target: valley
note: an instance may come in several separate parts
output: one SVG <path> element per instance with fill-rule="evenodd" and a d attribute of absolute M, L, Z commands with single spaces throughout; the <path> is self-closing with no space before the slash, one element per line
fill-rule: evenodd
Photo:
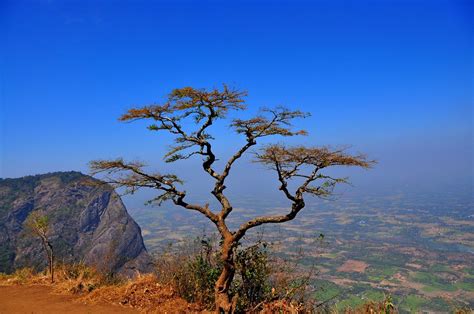
<path fill-rule="evenodd" d="M 266 226 L 246 238 L 260 237 L 271 243 L 271 251 L 280 258 L 298 261 L 302 274 L 310 269 L 316 270 L 312 281 L 315 297 L 322 302 L 331 302 L 341 309 L 347 306 L 356 306 L 368 299 L 379 300 L 389 293 L 402 313 L 423 310 L 443 312 L 462 307 L 474 307 L 474 205 L 468 189 L 443 194 L 402 192 L 358 197 L 348 195 L 332 200 L 310 202 L 302 214 L 292 222 L 274 226 Z M 171 246 L 177 247 L 191 237 L 214 233 L 213 226 L 196 214 L 191 214 L 167 204 L 158 208 L 144 208 L 130 211 L 141 227 L 146 245 L 151 252 L 159 252 Z M 238 207 L 231 223 L 234 227 L 247 218 L 255 217 L 266 204 L 261 200 L 239 198 Z M 264 213 L 283 213 L 285 209 L 283 203 Z"/>

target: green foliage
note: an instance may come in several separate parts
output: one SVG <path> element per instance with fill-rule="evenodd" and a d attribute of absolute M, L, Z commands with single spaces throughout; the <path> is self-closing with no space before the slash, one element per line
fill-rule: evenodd
<path fill-rule="evenodd" d="M 71 171 L 67 172 L 56 173 L 53 175 L 59 175 L 60 178 L 63 184 L 68 184 L 79 179 L 84 177 L 84 175 L 82 173 L 74 171 Z"/>
<path fill-rule="evenodd" d="M 65 278 L 74 280 L 80 278 L 85 280 L 93 278 L 96 276 L 96 272 L 91 268 L 82 263 L 72 263 L 74 264 L 62 265 L 58 266 L 61 270 L 62 271 Z"/>
<path fill-rule="evenodd" d="M 12 262 L 15 256 L 13 249 L 9 247 L 7 243 L 3 243 L 1 244 L 0 245 L 0 269 L 1 269 L 8 273 L 12 271 Z"/>
<path fill-rule="evenodd" d="M 160 282 L 171 284 L 178 294 L 187 301 L 199 303 L 210 309 L 214 308 L 214 292 L 215 284 L 222 271 L 222 263 L 220 259 L 220 253 L 216 239 L 204 236 L 196 239 L 191 243 L 184 245 L 175 253 L 165 253 L 157 258 L 157 276 Z M 235 249 L 234 258 L 236 271 L 235 278 L 231 288 L 231 293 L 238 296 L 237 312 L 246 312 L 262 302 L 272 299 L 272 286 L 270 282 L 270 275 L 271 271 L 268 258 L 267 244 L 259 241 L 257 244 L 249 247 Z"/>
<path fill-rule="evenodd" d="M 439 297 L 429 299 L 416 295 L 409 295 L 404 297 L 402 301 L 399 305 L 399 309 L 403 312 L 407 311 L 413 313 L 417 313 L 423 310 L 428 310 L 436 312 L 448 313 L 453 311 L 453 304 L 449 304 L 443 299 Z"/>
<path fill-rule="evenodd" d="M 0 221 L 6 216 L 13 206 L 13 202 L 19 197 L 30 194 L 34 189 L 38 180 L 37 178 L 32 176 L 25 177 L 16 179 L 0 179 L 0 217 Z"/>
<path fill-rule="evenodd" d="M 64 221 L 68 219 L 72 218 L 73 212 L 74 214 L 74 209 L 71 207 L 61 207 L 50 213 L 50 219 L 54 221 Z"/>
<path fill-rule="evenodd" d="M 340 287 L 332 282 L 331 281 L 323 280 L 317 280 L 313 282 L 313 286 L 317 287 L 317 288 L 314 294 L 314 297 L 319 304 L 325 303 L 340 295 L 342 291 Z"/>
<path fill-rule="evenodd" d="M 387 280 L 389 279 L 401 269 L 399 267 L 393 266 L 382 265 L 378 264 L 379 265 L 374 265 L 369 268 L 366 274 L 367 274 L 367 278 L 371 281 L 375 282 L 379 282 L 383 280 Z"/>
<path fill-rule="evenodd" d="M 211 239 L 203 237 L 195 240 L 193 244 L 199 246 L 198 252 L 191 252 L 186 256 L 176 255 L 171 258 L 170 262 L 166 267 L 173 272 L 170 281 L 180 296 L 189 302 L 195 302 L 206 305 L 210 309 L 214 303 L 214 285 L 220 274 L 222 267 L 217 255 L 217 251 L 213 248 Z M 161 277 L 167 280 L 165 273 L 163 277 L 163 271 L 167 272 L 167 269 L 158 269 L 158 273 L 162 273 Z"/>
<path fill-rule="evenodd" d="M 394 302 L 391 296 L 389 294 L 388 296 L 382 293 L 373 291 L 367 293 L 362 296 L 352 295 L 340 302 L 335 306 L 334 310 L 339 313 L 376 313 L 385 314 L 396 313 Z"/>
<path fill-rule="evenodd" d="M 7 279 L 10 279 L 17 284 L 25 284 L 34 277 L 35 273 L 34 269 L 32 268 L 23 268 L 15 270 L 15 272 L 9 275 L 3 276 Z"/>
<path fill-rule="evenodd" d="M 462 281 L 458 282 L 456 282 L 455 287 L 456 287 L 465 291 L 474 292 L 474 280 L 472 279 L 467 278 Z"/>
<path fill-rule="evenodd" d="M 466 278 L 474 279 L 474 268 L 471 268 L 467 267 L 463 269 L 462 270 L 462 271 L 465 275 Z"/>
<path fill-rule="evenodd" d="M 270 278 L 271 270 L 269 264 L 268 257 L 267 244 L 264 242 L 260 241 L 249 247 L 238 250 L 235 257 L 236 267 L 239 277 L 235 283 L 235 292 L 239 295 L 237 307 L 237 311 L 243 311 L 252 309 L 261 302 L 270 299 L 272 288 L 270 284 Z"/>
<path fill-rule="evenodd" d="M 183 298 L 189 302 L 198 302 L 210 306 L 214 304 L 214 285 L 221 271 L 221 267 L 218 262 L 211 258 L 211 251 L 205 243 L 199 255 L 191 257 L 187 263 L 186 263 L 182 273 L 176 276 L 176 281 L 182 281 L 178 285 L 181 289 L 180 293 Z"/>
<path fill-rule="evenodd" d="M 269 281 L 270 271 L 268 263 L 268 253 L 266 249 L 267 245 L 263 241 L 249 247 L 237 249 L 234 256 L 236 271 L 236 277 L 233 283 L 232 289 L 232 294 L 238 294 L 237 312 L 244 312 L 271 298 L 271 286 Z M 196 255 L 190 256 L 181 269 L 178 269 L 174 279 L 174 285 L 178 288 L 178 292 L 183 298 L 189 302 L 197 302 L 205 305 L 209 308 L 214 307 L 214 290 L 215 284 L 222 270 L 222 265 L 219 258 L 219 253 L 209 238 L 201 238 L 200 243 L 200 250 Z"/>
<path fill-rule="evenodd" d="M 389 294 L 388 297 L 387 295 L 383 301 L 384 305 L 384 312 L 387 314 L 394 312 L 395 308 L 392 297 Z"/>
<path fill-rule="evenodd" d="M 429 267 L 429 268 L 431 272 L 448 272 L 450 271 L 450 267 L 448 265 L 436 264 Z"/>
<path fill-rule="evenodd" d="M 382 301 L 386 299 L 386 295 L 382 291 L 378 290 L 369 290 L 363 293 L 363 298 L 366 299 L 374 301 Z"/>
<path fill-rule="evenodd" d="M 413 313 L 418 312 L 420 308 L 428 303 L 429 302 L 425 299 L 416 295 L 410 295 L 406 297 L 405 297 L 400 306 L 400 307 L 409 311 Z"/>
<path fill-rule="evenodd" d="M 366 301 L 363 305 L 356 309 L 354 313 L 382 313 L 387 314 L 396 313 L 395 307 L 391 296 L 390 295 L 386 296 L 382 294 L 382 296 L 378 295 L 376 297 L 381 299 L 377 301 L 372 300 L 374 299 L 369 299 L 369 301 Z M 350 310 L 352 311 L 346 311 L 349 313 L 354 312 L 354 311 Z"/>
<path fill-rule="evenodd" d="M 422 283 L 426 286 L 423 290 L 427 291 L 428 292 L 440 290 L 445 291 L 456 291 L 457 287 L 451 283 L 438 277 L 438 276 L 433 273 L 425 272 L 417 272 L 411 277 L 416 281 Z"/>
<path fill-rule="evenodd" d="M 12 192 L 19 194 L 24 193 L 28 193 L 33 190 L 40 181 L 46 179 L 54 177 L 58 177 L 62 183 L 67 184 L 72 182 L 85 176 L 79 172 L 70 171 L 68 172 L 56 172 L 39 175 L 29 176 L 18 178 L 13 179 L 9 178 L 3 179 L 0 178 L 0 188 L 7 188 Z"/>
<path fill-rule="evenodd" d="M 28 216 L 24 222 L 25 230 L 26 231 L 42 238 L 45 237 L 49 230 L 49 220 L 48 216 L 44 215 L 40 211 L 36 210 L 37 211 L 32 211 Z"/>

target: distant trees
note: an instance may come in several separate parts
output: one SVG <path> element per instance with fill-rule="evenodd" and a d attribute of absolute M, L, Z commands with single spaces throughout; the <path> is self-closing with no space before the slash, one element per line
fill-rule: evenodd
<path fill-rule="evenodd" d="M 238 296 L 230 296 L 230 289 L 235 273 L 235 249 L 248 230 L 263 224 L 280 223 L 294 219 L 305 206 L 304 195 L 310 195 L 323 198 L 331 195 L 335 186 L 341 183 L 347 183 L 346 178 L 334 177 L 321 172 L 327 168 L 338 166 L 352 166 L 364 168 L 370 168 L 373 162 L 364 155 L 352 155 L 341 149 L 332 149 L 328 147 L 307 147 L 303 146 L 291 147 L 281 144 L 263 146 L 255 156 L 255 161 L 260 163 L 275 171 L 282 192 L 291 204 L 287 214 L 255 217 L 234 230 L 229 229 L 226 219 L 233 210 L 233 206 L 224 192 L 226 188 L 226 181 L 236 161 L 256 145 L 260 138 L 272 136 L 288 137 L 307 134 L 305 130 L 293 130 L 292 123 L 293 119 L 309 117 L 307 113 L 282 107 L 271 109 L 262 109 L 259 115 L 249 119 L 233 119 L 229 124 L 232 129 L 244 138 L 244 142 L 227 161 L 220 171 L 215 168 L 216 156 L 213 149 L 213 137 L 210 132 L 211 127 L 215 121 L 226 118 L 229 111 L 244 111 L 247 107 L 244 100 L 246 92 L 232 89 L 224 85 L 222 89 L 205 90 L 188 87 L 173 90 L 163 104 L 156 104 L 138 108 L 133 108 L 120 117 L 120 121 L 150 120 L 149 131 L 165 131 L 175 136 L 174 144 L 165 156 L 165 162 L 174 162 L 188 159 L 195 156 L 202 158 L 202 170 L 215 181 L 211 193 L 220 204 L 220 209 L 212 210 L 208 204 L 197 204 L 189 202 L 186 198 L 186 191 L 178 188 L 183 182 L 174 174 L 151 173 L 144 170 L 144 164 L 140 162 L 128 162 L 121 159 L 92 161 L 90 165 L 93 173 L 106 173 L 105 180 L 116 187 L 124 187 L 129 194 L 140 188 L 152 188 L 162 192 L 151 201 L 160 204 L 164 201 L 170 200 L 176 205 L 202 214 L 215 225 L 222 238 L 220 252 L 223 269 L 215 285 L 215 296 L 216 312 L 230 313 L 234 311 Z"/>
<path fill-rule="evenodd" d="M 54 281 L 54 254 L 53 247 L 49 238 L 50 225 L 48 217 L 38 211 L 32 211 L 28 216 L 24 223 L 26 231 L 40 239 L 45 253 L 47 257 L 48 265 L 52 284 Z"/>

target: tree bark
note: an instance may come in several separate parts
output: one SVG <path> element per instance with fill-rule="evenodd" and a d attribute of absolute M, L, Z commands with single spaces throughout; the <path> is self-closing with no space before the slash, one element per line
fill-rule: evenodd
<path fill-rule="evenodd" d="M 47 242 L 49 254 L 49 267 L 51 278 L 51 283 L 54 283 L 54 259 L 53 248 L 50 242 Z"/>
<path fill-rule="evenodd" d="M 51 283 L 54 283 L 54 259 L 53 248 L 50 242 L 42 237 L 42 242 L 45 253 L 47 257 L 48 264 L 48 268 L 51 278 Z"/>
<path fill-rule="evenodd" d="M 224 241 L 222 248 L 222 254 L 221 258 L 223 263 L 223 269 L 215 285 L 215 297 L 216 313 L 234 313 L 237 299 L 235 296 L 232 300 L 230 294 L 230 287 L 234 277 L 235 273 L 235 265 L 233 257 L 233 250 L 234 242 Z"/>

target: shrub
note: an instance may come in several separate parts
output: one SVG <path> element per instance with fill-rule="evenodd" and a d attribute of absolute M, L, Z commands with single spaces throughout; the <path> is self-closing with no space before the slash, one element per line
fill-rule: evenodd
<path fill-rule="evenodd" d="M 392 298 L 391 296 L 387 296 L 381 301 L 377 302 L 373 301 L 369 301 L 365 303 L 359 307 L 355 309 L 349 309 L 349 308 L 345 310 L 345 313 L 349 314 L 356 313 L 379 313 L 388 314 L 397 313 L 393 303 Z"/>
<path fill-rule="evenodd" d="M 187 301 L 193 303 L 199 303 L 208 308 L 212 308 L 214 304 L 214 285 L 221 271 L 221 265 L 218 256 L 218 251 L 215 245 L 217 241 L 213 238 L 202 236 L 186 243 L 175 250 L 171 245 L 160 255 L 156 259 L 157 266 L 156 270 L 158 281 L 164 284 L 171 285 L 178 295 Z"/>
<path fill-rule="evenodd" d="M 301 271 L 294 262 L 285 261 L 271 256 L 269 243 L 259 240 L 256 244 L 246 247 L 240 246 L 235 250 L 234 255 L 236 270 L 235 278 L 231 288 L 231 293 L 238 296 L 237 301 L 236 312 L 245 312 L 261 310 L 264 304 L 280 299 L 295 308 L 310 308 L 309 299 L 309 280 L 312 274 L 302 277 Z M 218 243 L 217 238 L 213 237 L 201 236 L 178 247 L 169 246 L 162 254 L 156 257 L 157 266 L 156 270 L 158 281 L 163 284 L 171 285 L 178 295 L 189 302 L 201 304 L 208 309 L 214 309 L 214 285 L 220 274 L 222 267 L 219 256 Z"/>
<path fill-rule="evenodd" d="M 268 301 L 272 298 L 272 288 L 270 282 L 270 277 L 271 271 L 269 263 L 267 246 L 268 246 L 266 242 L 260 241 L 250 247 L 238 249 L 235 255 L 237 273 L 237 277 L 234 284 L 234 289 L 238 296 L 237 311 L 247 311 L 253 309 L 263 302 Z"/>

